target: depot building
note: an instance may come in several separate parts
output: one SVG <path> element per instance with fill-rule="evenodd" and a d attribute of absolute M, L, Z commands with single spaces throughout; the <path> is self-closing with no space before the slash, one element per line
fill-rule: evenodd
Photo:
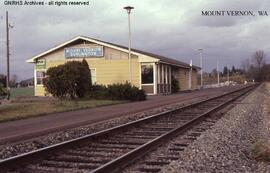
<path fill-rule="evenodd" d="M 46 72 L 48 68 L 63 64 L 69 61 L 82 61 L 84 59 L 88 62 L 91 73 L 92 81 L 93 84 L 100 84 L 107 85 L 117 83 L 124 83 L 130 80 L 130 73 L 128 53 L 129 53 L 128 48 L 123 46 L 83 36 L 79 36 L 48 50 L 27 60 L 28 63 L 35 63 L 34 74 L 35 96 L 45 96 L 49 95 L 45 90 L 43 84 L 43 80 L 46 76 Z M 146 93 L 150 95 L 161 94 L 167 94 L 171 93 L 171 86 L 173 77 L 178 81 L 180 90 L 190 90 L 197 89 L 197 73 L 200 68 L 177 60 L 162 56 L 147 52 L 134 49 L 131 49 L 131 83 L 141 89 L 145 90 Z"/>

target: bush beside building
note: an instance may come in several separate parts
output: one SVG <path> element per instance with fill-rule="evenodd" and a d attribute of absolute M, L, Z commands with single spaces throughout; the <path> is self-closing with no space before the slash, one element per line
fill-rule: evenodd
<path fill-rule="evenodd" d="M 44 80 L 44 84 L 46 91 L 50 93 L 52 96 L 60 98 L 69 98 L 73 99 L 78 98 L 88 98 L 101 99 L 120 100 L 141 101 L 146 99 L 146 95 L 145 92 L 127 82 L 124 84 L 114 84 L 106 86 L 104 85 L 92 85 L 91 78 L 91 73 L 89 69 L 88 63 L 84 60 L 82 62 L 78 61 L 70 61 L 62 65 L 57 65 L 59 66 L 49 68 L 47 72 L 47 76 Z"/>
<path fill-rule="evenodd" d="M 54 67 L 49 68 L 47 72 L 47 76 L 44 80 L 44 84 L 46 91 L 53 95 L 53 96 L 61 98 L 68 97 L 72 99 L 85 97 L 85 96 L 90 89 L 91 82 L 88 77 L 91 77 L 90 71 L 87 63 L 84 59 L 82 62 L 78 61 L 70 61 L 65 63 L 65 64 Z"/>

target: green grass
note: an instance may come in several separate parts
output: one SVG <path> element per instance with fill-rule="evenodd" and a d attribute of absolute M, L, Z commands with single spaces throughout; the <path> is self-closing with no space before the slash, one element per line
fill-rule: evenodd
<path fill-rule="evenodd" d="M 37 100 L 33 101 L 34 100 L 25 99 L 25 101 L 21 101 L 17 103 L 12 103 L 5 105 L 0 106 L 0 122 L 2 122 L 14 120 L 23 119 L 31 117 L 44 115 L 52 113 L 61 112 L 71 111 L 81 109 L 91 108 L 101 106 L 123 103 L 127 102 L 128 101 L 124 101 L 102 100 L 79 100 L 75 101 L 69 100 L 53 100 L 55 99 L 47 100 Z"/>
<path fill-rule="evenodd" d="M 29 88 L 25 87 L 27 88 L 11 88 L 11 98 L 21 97 L 26 96 L 34 96 L 34 88 Z"/>

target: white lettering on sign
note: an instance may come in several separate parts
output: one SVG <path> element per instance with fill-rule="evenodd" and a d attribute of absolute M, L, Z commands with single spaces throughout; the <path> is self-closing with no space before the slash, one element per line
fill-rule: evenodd
<path fill-rule="evenodd" d="M 97 47 L 83 48 L 66 48 L 64 49 L 65 57 L 68 58 L 80 58 L 97 57 L 102 57 L 103 55 L 103 47 L 101 46 Z"/>

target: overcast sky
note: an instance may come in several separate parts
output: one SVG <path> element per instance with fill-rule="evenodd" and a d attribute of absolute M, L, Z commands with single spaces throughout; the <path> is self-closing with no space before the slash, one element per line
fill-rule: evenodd
<path fill-rule="evenodd" d="M 130 5 L 135 7 L 131 14 L 132 40 L 132 47 L 143 50 L 177 59 L 189 63 L 191 58 L 194 64 L 199 65 L 199 55 L 197 49 L 204 48 L 203 57 L 204 68 L 209 71 L 216 67 L 216 59 L 219 58 L 221 70 L 224 65 L 234 66 L 240 66 L 243 60 L 251 57 L 256 50 L 264 50 L 266 54 L 270 57 L 270 0 L 173 0 L 119 0 L 115 1 L 107 0 L 90 0 L 90 5 L 77 7 L 71 6 L 8 6 L 4 5 L 4 0 L 1 0 L 0 11 L 1 20 L 0 21 L 0 73 L 6 73 L 6 64 L 5 11 L 9 10 L 10 22 L 15 27 L 10 31 L 11 61 L 11 73 L 18 75 L 19 79 L 25 79 L 33 76 L 33 64 L 26 63 L 25 60 L 54 46 L 79 35 L 83 35 L 128 46 L 127 12 L 123 10 L 123 6 Z M 250 10 L 255 12 L 256 16 L 201 16 L 202 10 Z M 257 16 L 257 10 L 267 11 L 269 16 Z"/>

